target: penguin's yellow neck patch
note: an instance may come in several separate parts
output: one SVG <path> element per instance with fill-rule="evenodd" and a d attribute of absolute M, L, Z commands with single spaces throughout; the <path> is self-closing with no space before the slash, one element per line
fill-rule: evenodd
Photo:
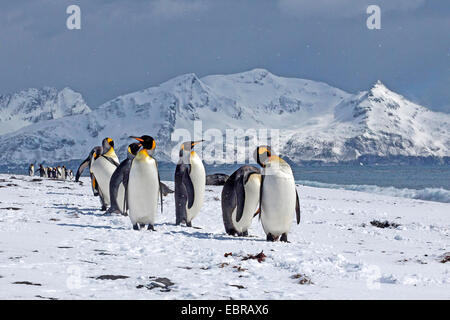
<path fill-rule="evenodd" d="M 284 163 L 286 162 L 281 158 L 275 155 L 274 155 L 270 157 L 269 156 L 269 161 L 271 162 L 275 162 Z"/>
<path fill-rule="evenodd" d="M 195 151 L 191 151 L 190 154 L 191 156 L 195 156 L 196 154 L 196 152 Z"/>
<path fill-rule="evenodd" d="M 112 147 L 108 150 L 109 151 L 105 153 L 104 156 L 108 157 L 112 157 L 116 156 L 115 152 L 113 147 Z"/>
<path fill-rule="evenodd" d="M 150 158 L 152 157 L 148 154 L 148 150 L 147 149 L 143 149 L 139 151 L 136 157 L 137 160 L 141 160 L 149 158 Z"/>

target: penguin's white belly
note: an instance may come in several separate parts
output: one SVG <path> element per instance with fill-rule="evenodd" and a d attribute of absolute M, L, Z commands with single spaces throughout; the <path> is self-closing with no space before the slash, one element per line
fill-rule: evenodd
<path fill-rule="evenodd" d="M 133 225 L 137 223 L 154 225 L 156 219 L 158 202 L 159 190 L 158 176 L 156 162 L 151 157 L 141 160 L 134 159 L 130 171 L 128 187 L 128 200 L 129 216 Z"/>
<path fill-rule="evenodd" d="M 118 206 L 121 212 L 123 213 L 124 211 L 124 205 L 125 189 L 123 183 L 120 183 L 117 194 L 117 199 Z"/>
<path fill-rule="evenodd" d="M 99 157 L 94 161 L 92 165 L 91 170 L 94 175 L 102 194 L 103 198 L 107 205 L 110 205 L 110 201 L 109 186 L 111 177 L 117 167 L 111 163 L 103 157 Z"/>
<path fill-rule="evenodd" d="M 287 177 L 284 175 L 267 175 L 264 177 L 263 192 L 261 203 L 261 220 L 263 228 L 266 234 L 270 233 L 276 237 L 289 232 L 292 222 L 295 210 L 296 200 L 296 195 L 295 182 L 293 177 Z"/>
<path fill-rule="evenodd" d="M 235 230 L 241 233 L 247 231 L 251 225 L 253 217 L 257 210 L 259 201 L 259 197 L 261 181 L 261 176 L 258 174 L 251 174 L 247 182 L 244 186 L 245 194 L 245 198 L 243 214 L 239 222 L 236 221 L 236 214 L 237 208 L 234 209 L 232 213 L 232 222 Z"/>
<path fill-rule="evenodd" d="M 199 212 L 203 204 L 206 180 L 206 176 L 204 167 L 202 161 L 198 156 L 199 155 L 195 154 L 191 156 L 191 167 L 190 178 L 193 184 L 194 190 L 194 201 L 193 205 L 189 210 L 186 204 L 187 223 L 188 222 L 192 221 Z"/>

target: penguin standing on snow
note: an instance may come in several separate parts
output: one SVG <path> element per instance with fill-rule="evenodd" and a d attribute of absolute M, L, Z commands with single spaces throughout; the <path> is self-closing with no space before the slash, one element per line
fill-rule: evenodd
<path fill-rule="evenodd" d="M 41 163 L 39 166 L 39 173 L 40 177 L 46 178 L 47 176 L 47 171 L 43 166 Z"/>
<path fill-rule="evenodd" d="M 29 175 L 30 176 L 34 176 L 34 164 L 30 164 L 29 169 L 29 173 L 28 171 Z"/>
<path fill-rule="evenodd" d="M 63 175 L 62 168 L 59 166 L 57 166 L 56 171 L 56 178 L 60 180 L 63 179 Z"/>
<path fill-rule="evenodd" d="M 125 208 L 125 202 L 127 191 L 130 170 L 132 162 L 136 155 L 142 145 L 139 143 L 133 143 L 129 145 L 127 155 L 127 159 L 121 162 L 111 177 L 109 188 L 111 203 L 111 205 L 107 212 L 108 213 L 120 213 L 126 215 L 127 208 Z"/>
<path fill-rule="evenodd" d="M 292 171 L 288 163 L 272 153 L 270 146 L 260 146 L 255 150 L 254 157 L 258 164 L 263 168 L 260 192 L 260 216 L 263 228 L 267 236 L 267 241 L 275 241 L 281 236 L 280 241 L 288 242 L 287 236 L 292 222 L 294 211 L 296 214 L 297 225 L 300 223 L 300 209 L 298 196 Z"/>
<path fill-rule="evenodd" d="M 71 182 L 74 178 L 73 172 L 71 168 L 70 170 L 69 168 L 67 176 L 69 180 L 70 178 Z"/>
<path fill-rule="evenodd" d="M 160 188 L 160 179 L 156 160 L 152 156 L 155 150 L 156 142 L 151 136 L 145 135 L 141 137 L 129 137 L 136 139 L 142 144 L 142 148 L 132 161 L 129 176 L 127 192 L 126 205 L 129 209 L 129 216 L 135 231 L 146 226 L 148 230 L 154 230 L 154 225 L 156 220 L 158 200 L 158 195 L 160 196 L 161 206 L 161 214 L 163 210 L 162 195 Z"/>
<path fill-rule="evenodd" d="M 245 165 L 234 172 L 227 180 L 222 190 L 221 199 L 223 222 L 228 235 L 248 236 L 248 230 L 257 211 L 259 202 L 261 182 L 261 174 L 259 169 L 253 166 Z"/>
<path fill-rule="evenodd" d="M 95 156 L 90 169 L 93 175 L 95 181 L 97 185 L 97 189 L 102 200 L 102 211 L 106 211 L 108 205 L 110 205 L 110 201 L 109 186 L 111 177 L 114 172 L 119 165 L 119 160 L 114 150 L 114 141 L 110 138 L 105 138 L 102 143 L 102 154 Z"/>
<path fill-rule="evenodd" d="M 205 169 L 202 161 L 193 149 L 196 144 L 205 141 L 203 140 L 199 141 L 192 141 L 184 142 L 181 146 L 179 154 L 179 161 L 176 168 L 175 175 L 175 195 L 176 217 L 176 224 L 186 223 L 186 226 L 191 227 L 192 225 L 192 221 L 199 212 L 203 204 L 206 179 Z"/>
<path fill-rule="evenodd" d="M 92 173 L 91 168 L 93 162 L 97 157 L 103 153 L 103 148 L 100 146 L 96 146 L 90 151 L 89 155 L 80 165 L 77 171 L 75 178 L 75 182 L 79 182 L 79 180 L 83 172 L 86 168 L 89 168 L 89 170 L 91 181 L 91 185 L 94 197 L 95 196 L 100 196 L 100 200 L 102 205 L 102 208 L 107 206 L 106 205 L 106 204 L 100 195 L 98 191 L 98 186 Z"/>

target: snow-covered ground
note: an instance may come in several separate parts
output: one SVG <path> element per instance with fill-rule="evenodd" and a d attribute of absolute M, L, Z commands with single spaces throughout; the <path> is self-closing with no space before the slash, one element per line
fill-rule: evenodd
<path fill-rule="evenodd" d="M 197 228 L 175 226 L 173 193 L 164 198 L 164 213 L 155 227 L 156 231 L 133 231 L 128 217 L 103 215 L 99 210 L 99 200 L 93 197 L 86 177 L 83 184 L 34 178 L 22 176 L 0 175 L 0 299 L 277 299 L 450 299 L 450 262 L 442 263 L 443 255 L 450 250 L 450 204 L 391 197 L 360 192 L 298 186 L 301 204 L 302 220 L 300 225 L 293 224 L 289 237 L 290 243 L 268 243 L 259 221 L 255 218 L 248 238 L 227 236 L 222 223 L 220 203 L 221 187 L 207 186 L 204 208 L 192 224 Z M 369 223 L 374 220 L 387 221 L 399 224 L 398 228 L 378 228 Z M 262 251 L 266 256 L 265 260 L 243 259 L 249 255 L 256 255 Z"/>

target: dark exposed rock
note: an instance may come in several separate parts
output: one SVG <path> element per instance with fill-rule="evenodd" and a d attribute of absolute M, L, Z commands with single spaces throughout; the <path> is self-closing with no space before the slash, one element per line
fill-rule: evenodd
<path fill-rule="evenodd" d="M 50 300 L 58 300 L 58 298 L 49 297 L 45 297 L 40 295 L 37 295 L 34 297 L 38 298 Z"/>
<path fill-rule="evenodd" d="M 299 279 L 299 281 L 298 283 L 303 285 L 306 284 L 313 284 L 313 283 L 309 277 L 303 274 L 298 273 L 290 277 L 293 279 Z"/>
<path fill-rule="evenodd" d="M 35 286 L 40 286 L 42 285 L 38 283 L 34 283 L 27 281 L 15 281 L 17 282 L 13 282 L 13 284 L 21 284 Z"/>
<path fill-rule="evenodd" d="M 224 185 L 226 181 L 229 177 L 228 175 L 219 173 L 217 173 L 215 174 L 207 175 L 206 178 L 206 185 L 214 185 L 219 186 Z"/>
<path fill-rule="evenodd" d="M 174 191 L 170 189 L 167 185 L 161 182 L 160 185 L 163 196 L 167 196 L 170 193 L 174 193 Z"/>
<path fill-rule="evenodd" d="M 442 263 L 450 262 L 450 252 L 445 253 L 443 256 L 442 254 L 442 259 L 439 261 Z"/>
<path fill-rule="evenodd" d="M 129 278 L 129 276 L 119 275 L 102 275 L 95 278 L 97 280 L 116 280 Z"/>
<path fill-rule="evenodd" d="M 400 226 L 399 224 L 387 221 L 387 220 L 382 222 L 377 220 L 373 220 L 369 223 L 373 226 L 380 228 L 398 228 Z"/>
<path fill-rule="evenodd" d="M 171 291 L 171 287 L 175 284 L 170 279 L 163 277 L 156 277 L 152 276 L 148 278 L 152 281 L 149 284 L 136 286 L 137 289 L 145 288 L 149 290 L 156 289 L 154 288 L 159 288 L 161 292 L 167 292 Z"/>
<path fill-rule="evenodd" d="M 259 254 L 255 255 L 248 254 L 247 256 L 242 258 L 243 261 L 251 259 L 255 259 L 256 260 L 260 263 L 264 261 L 265 261 L 266 255 L 265 255 L 262 250 Z"/>

